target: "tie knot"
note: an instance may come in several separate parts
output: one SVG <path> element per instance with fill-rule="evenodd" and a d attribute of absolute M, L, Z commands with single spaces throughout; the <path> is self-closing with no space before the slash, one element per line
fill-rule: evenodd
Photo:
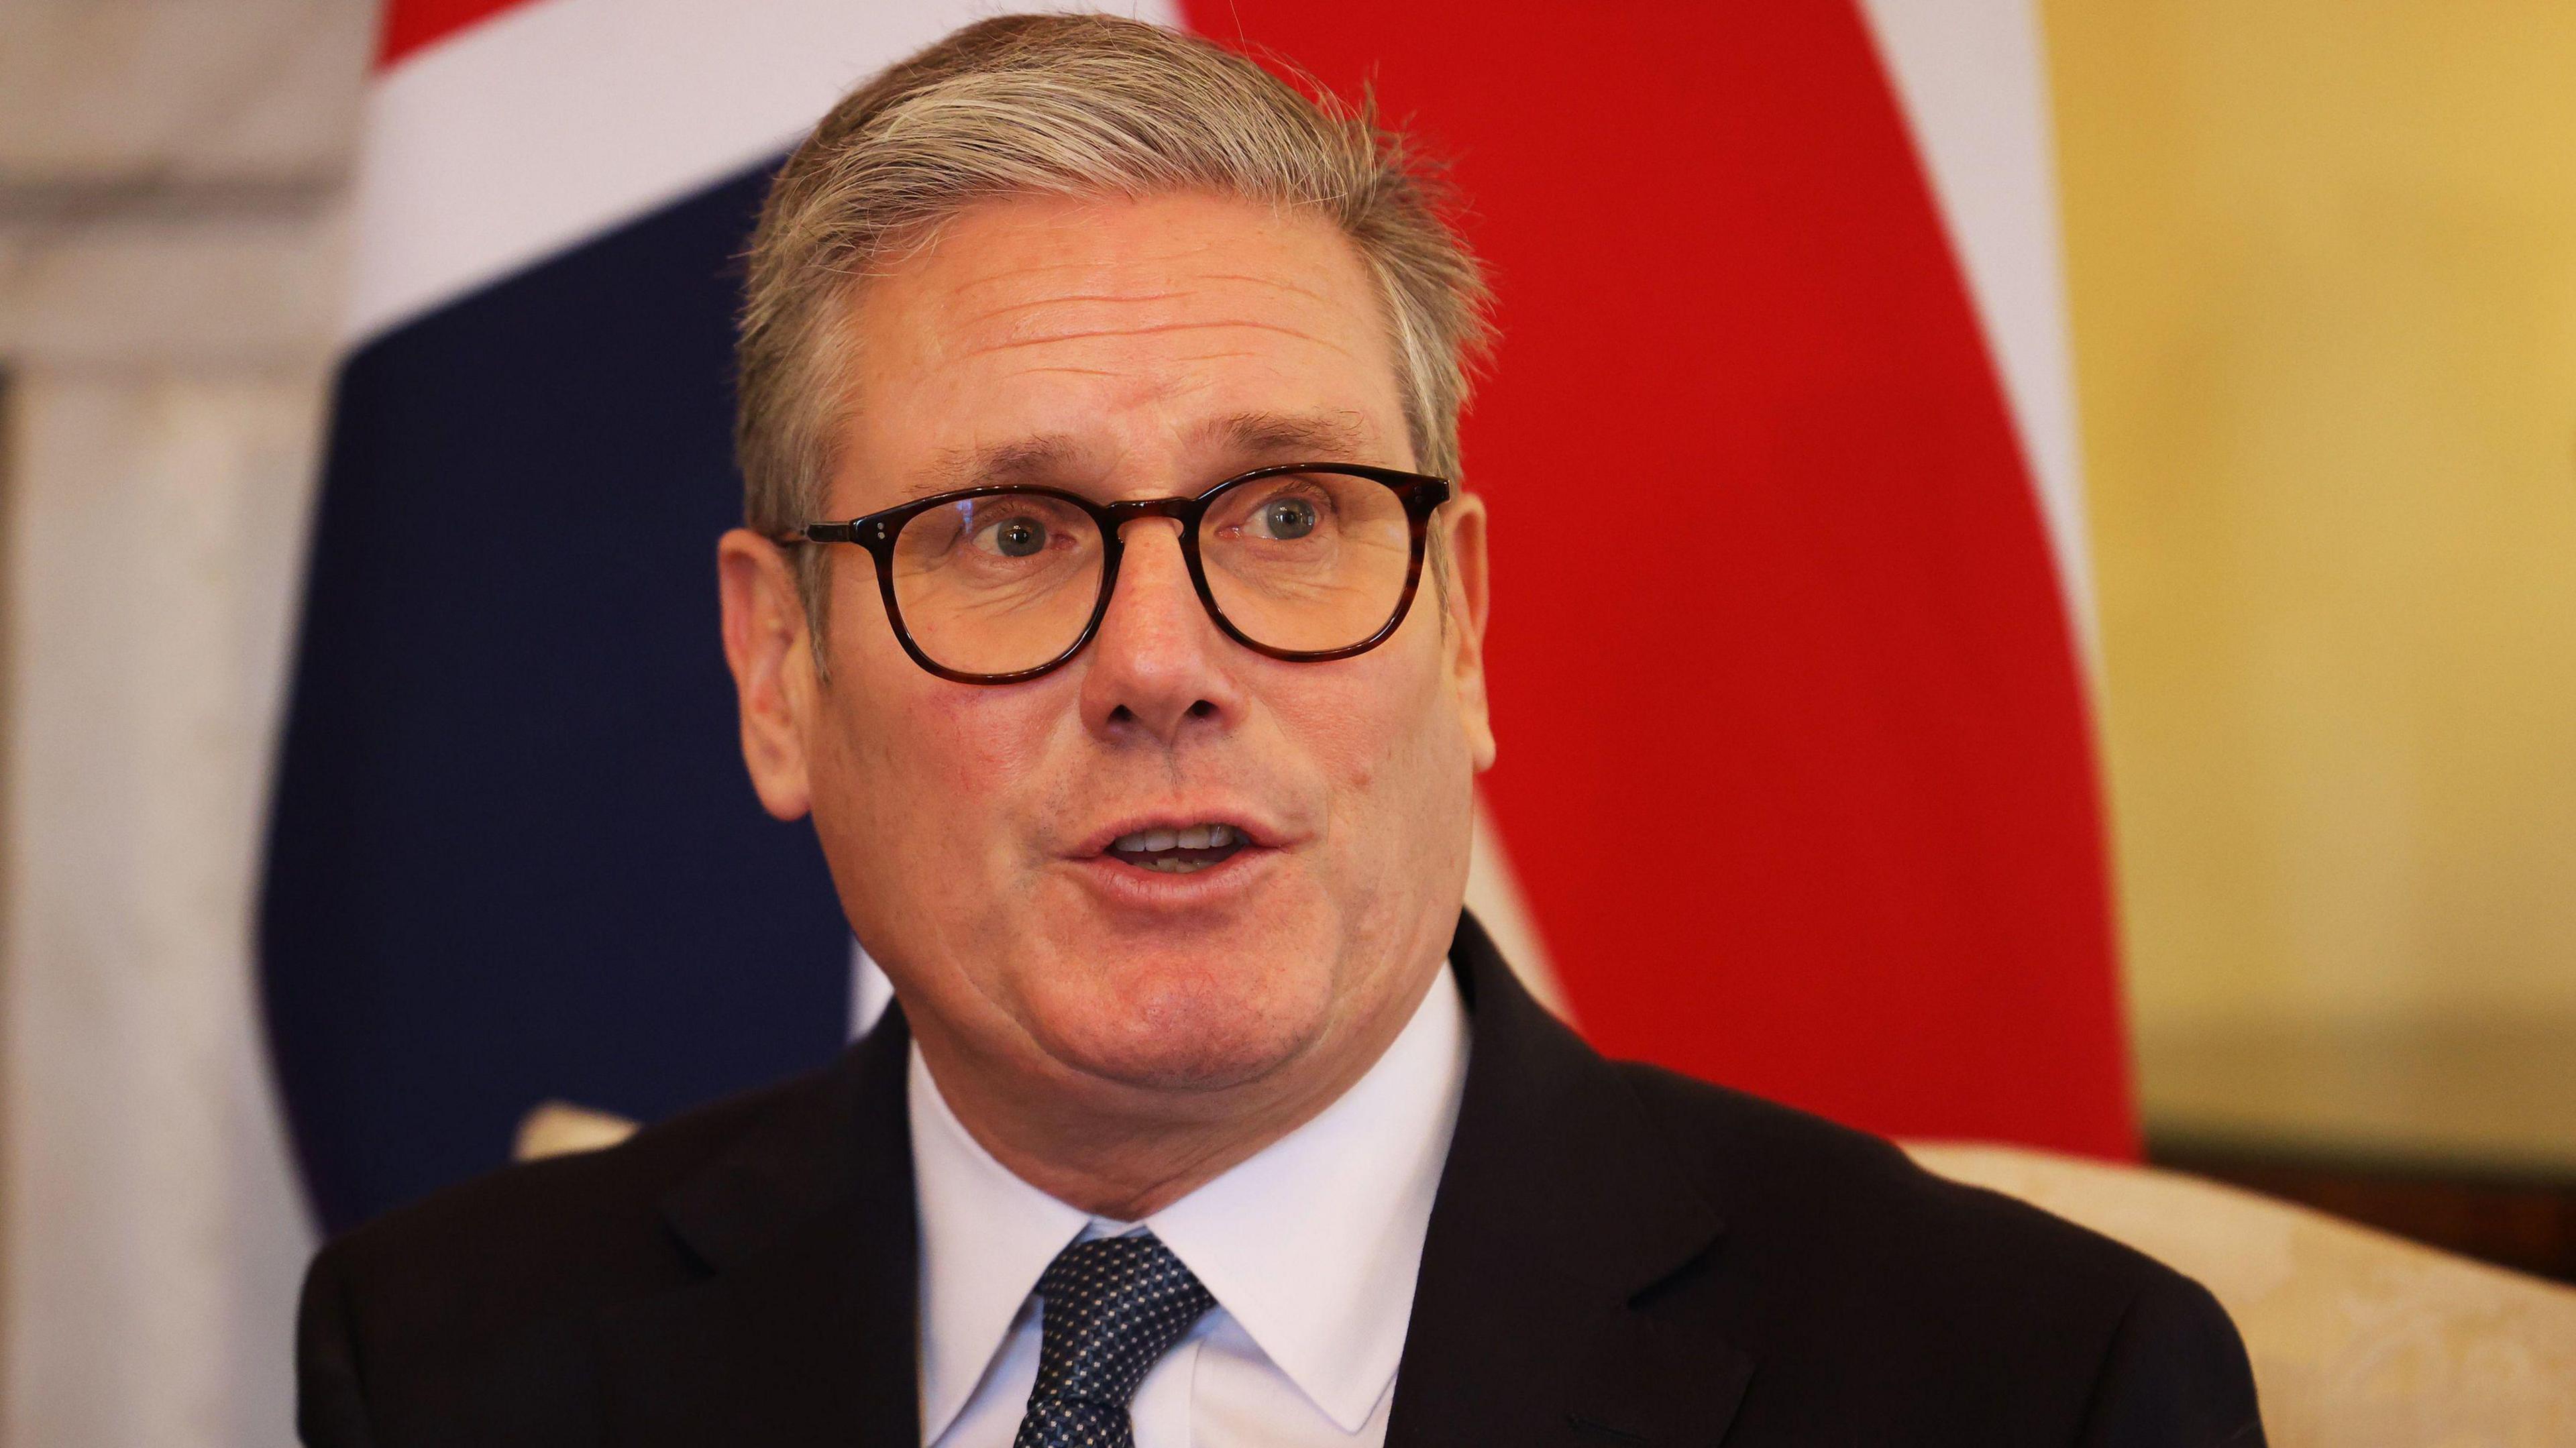
<path fill-rule="evenodd" d="M 1043 1307 L 1040 1365 L 1031 1400 L 1033 1418 L 1048 1403 L 1067 1410 L 1114 1410 L 1123 1429 L 1126 1407 L 1147 1372 L 1216 1303 L 1196 1277 L 1149 1231 L 1075 1243 L 1058 1254 L 1037 1283 Z"/>

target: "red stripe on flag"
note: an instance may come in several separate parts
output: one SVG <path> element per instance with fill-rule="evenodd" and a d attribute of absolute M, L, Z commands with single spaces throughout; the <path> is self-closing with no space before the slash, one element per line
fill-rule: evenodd
<path fill-rule="evenodd" d="M 1346 93 L 1373 77 L 1386 110 L 1451 159 L 1502 294 L 1502 356 L 1467 426 L 1468 478 L 1493 505 L 1496 600 L 1490 660 L 1502 762 L 1486 782 L 1516 868 L 1583 1027 L 1598 1043 L 1890 1133 L 1995 1138 L 2119 1156 L 2135 1150 L 2087 705 L 2035 497 L 1988 353 L 1903 122 L 1862 21 L 1842 2 L 1495 9 L 1469 0 L 1191 0 L 1203 33 L 1277 48 Z"/>
<path fill-rule="evenodd" d="M 387 69 L 412 53 L 506 9 L 529 3 L 533 0 L 387 0 L 375 65 Z"/>

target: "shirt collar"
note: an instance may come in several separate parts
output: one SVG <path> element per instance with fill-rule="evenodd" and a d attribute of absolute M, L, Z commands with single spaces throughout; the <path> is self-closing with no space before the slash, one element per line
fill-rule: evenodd
<path fill-rule="evenodd" d="M 1045 1266 L 1089 1223 L 1088 1214 L 1056 1200 L 1019 1179 L 974 1141 L 940 1095 L 916 1043 L 911 1049 L 907 1083 L 920 1248 L 920 1397 L 924 1443 L 935 1442 L 965 1406 L 1006 1340 Z"/>
<path fill-rule="evenodd" d="M 1453 971 L 1444 967 L 1403 1031 L 1362 1078 L 1314 1119 L 1146 1221 L 1276 1367 L 1345 1432 L 1358 1432 L 1390 1385 L 1400 1362 L 1424 1239 L 1463 1091 L 1468 1051 L 1467 1021 Z M 1022 1182 L 975 1143 L 940 1095 L 915 1047 L 908 1089 L 921 1237 L 921 1395 L 924 1441 L 935 1440 L 963 1409 L 1014 1328 L 1041 1273 L 1063 1247 L 1093 1227 L 1116 1230 Z"/>

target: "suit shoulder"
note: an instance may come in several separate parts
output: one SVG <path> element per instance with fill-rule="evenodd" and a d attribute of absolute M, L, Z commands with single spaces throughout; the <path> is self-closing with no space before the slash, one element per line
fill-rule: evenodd
<path fill-rule="evenodd" d="M 2253 1386 L 2242 1343 L 2221 1305 L 2199 1284 L 2125 1245 L 2008 1196 L 1934 1175 L 1889 1142 L 1774 1103 L 1642 1065 L 1618 1067 L 1678 1168 L 1724 1222 L 1716 1251 L 1695 1268 L 1700 1306 L 1767 1365 L 1766 1402 L 1791 1419 L 1869 1404 L 1942 1404 L 1950 1436 L 1881 1425 L 1872 1441 L 2260 1442 Z M 2155 1423 L 2175 1431 L 2122 1436 Z"/>
<path fill-rule="evenodd" d="M 1752 1234 L 1778 1250 L 1807 1253 L 1862 1267 L 1884 1284 L 1907 1279 L 1938 1280 L 1940 1289 L 1970 1277 L 2009 1284 L 2046 1282 L 2059 1300 L 2077 1296 L 2114 1321 L 2140 1294 L 2206 1296 L 2196 1283 L 2131 1247 L 2009 1196 L 1935 1175 L 1888 1140 L 1767 1100 L 1647 1065 L 1622 1062 L 1618 1068 L 1683 1165 L 1728 1220 L 1730 1231 Z"/>
<path fill-rule="evenodd" d="M 824 1090 L 825 1073 L 812 1073 L 721 1100 L 643 1129 L 616 1146 L 504 1167 L 385 1213 L 334 1239 L 318 1254 L 308 1280 L 328 1283 L 379 1321 L 405 1322 L 436 1335 L 477 1333 L 556 1308 L 596 1302 L 688 1276 L 690 1264 L 660 1218 L 663 1198 L 718 1158 L 762 1121 L 805 1105 Z"/>

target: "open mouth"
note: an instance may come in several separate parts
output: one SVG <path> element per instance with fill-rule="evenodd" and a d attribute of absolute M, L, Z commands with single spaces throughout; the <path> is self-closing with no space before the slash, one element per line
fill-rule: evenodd
<path fill-rule="evenodd" d="M 1251 841 L 1241 829 L 1224 823 L 1208 823 L 1179 828 L 1155 828 L 1124 834 L 1113 841 L 1104 853 L 1107 857 L 1137 867 L 1163 873 L 1188 874 L 1219 864 L 1248 846 Z"/>

